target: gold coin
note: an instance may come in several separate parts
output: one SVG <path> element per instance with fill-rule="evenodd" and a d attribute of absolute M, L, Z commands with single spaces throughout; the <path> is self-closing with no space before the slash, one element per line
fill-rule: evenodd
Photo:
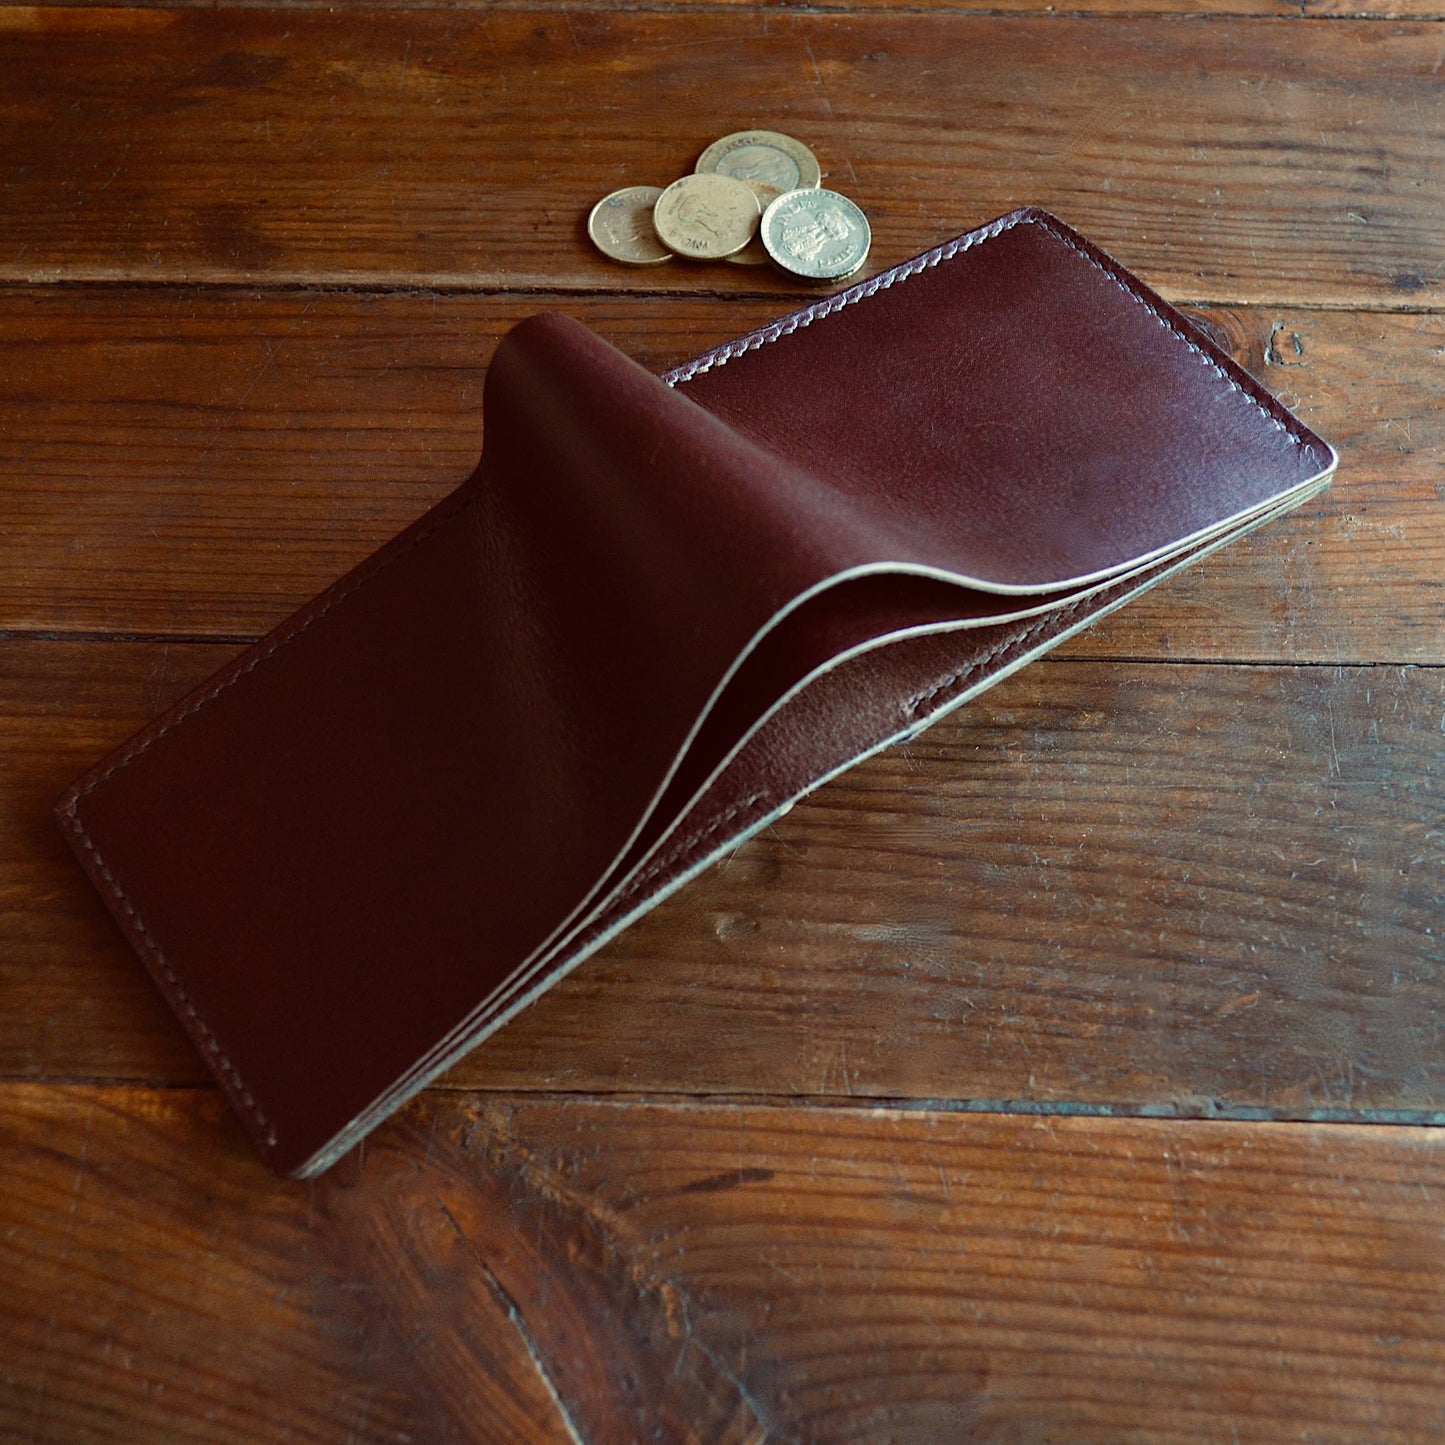
<path fill-rule="evenodd" d="M 696 174 L 680 178 L 664 190 L 653 210 L 653 224 L 658 237 L 673 252 L 694 259 L 720 259 L 742 249 L 757 231 L 761 210 L 756 194 L 740 180 L 713 174 Z"/>
<path fill-rule="evenodd" d="M 747 265 L 767 264 L 771 259 L 763 243 L 760 228 L 744 248 L 726 258 L 729 263 Z M 750 180 L 745 182 L 758 198 L 760 206 L 763 210 L 778 196 L 783 193 L 777 186 L 764 181 Z"/>
<path fill-rule="evenodd" d="M 653 186 L 631 186 L 613 192 L 598 202 L 589 214 L 587 228 L 589 237 L 602 253 L 612 259 L 629 265 L 650 265 L 670 260 L 673 254 L 660 243 L 652 223 L 652 211 L 663 189 Z"/>
<path fill-rule="evenodd" d="M 760 180 L 775 186 L 782 192 L 820 186 L 821 173 L 818 161 L 809 148 L 790 136 L 766 130 L 735 132 L 716 141 L 705 150 L 695 166 L 695 172 L 727 175 L 742 180 Z"/>

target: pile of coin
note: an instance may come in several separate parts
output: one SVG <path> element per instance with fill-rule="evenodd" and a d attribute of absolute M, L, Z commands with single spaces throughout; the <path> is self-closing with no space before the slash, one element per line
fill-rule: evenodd
<path fill-rule="evenodd" d="M 817 281 L 839 280 L 859 270 L 868 255 L 872 235 L 865 214 L 848 198 L 820 187 L 821 172 L 814 154 L 801 142 L 778 132 L 755 130 L 730 134 L 713 143 L 700 155 L 693 172 L 665 187 L 630 186 L 611 193 L 595 204 L 588 218 L 588 234 L 599 250 L 612 259 L 630 265 L 655 265 L 679 256 L 695 260 L 725 260 L 737 264 L 765 264 L 770 260 L 791 274 Z"/>

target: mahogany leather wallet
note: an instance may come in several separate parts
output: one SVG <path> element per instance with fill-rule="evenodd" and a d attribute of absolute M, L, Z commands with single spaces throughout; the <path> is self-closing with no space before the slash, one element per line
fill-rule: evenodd
<path fill-rule="evenodd" d="M 1337 458 L 1321 441 L 1146 286 L 1050 214 L 1020 210 L 656 377 L 563 315 L 534 316 L 500 343 L 485 383 L 485 455 L 460 489 L 74 784 L 58 805 L 63 832 L 273 1167 L 303 1177 L 324 1169 L 402 1102 L 630 922 L 830 776 L 927 724 L 1162 578 L 1326 486 Z"/>

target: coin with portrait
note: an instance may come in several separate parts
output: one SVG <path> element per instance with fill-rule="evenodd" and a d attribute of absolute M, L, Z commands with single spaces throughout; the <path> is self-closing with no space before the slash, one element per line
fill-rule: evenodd
<path fill-rule="evenodd" d="M 808 147 L 792 137 L 773 131 L 755 130 L 732 133 L 716 141 L 703 152 L 695 167 L 696 173 L 716 173 L 744 180 L 759 180 L 775 186 L 781 191 L 819 186 L 821 172 L 817 159 Z"/>
<path fill-rule="evenodd" d="M 744 182 L 724 175 L 695 174 L 682 177 L 664 190 L 653 209 L 653 225 L 660 240 L 673 252 L 694 259 L 720 259 L 741 250 L 756 232 L 761 209 L 757 196 Z"/>
<path fill-rule="evenodd" d="M 660 242 L 652 222 L 653 208 L 663 189 L 655 186 L 629 186 L 613 192 L 596 203 L 589 215 L 587 227 L 589 237 L 602 253 L 612 259 L 629 265 L 651 265 L 670 260 L 673 253 Z"/>

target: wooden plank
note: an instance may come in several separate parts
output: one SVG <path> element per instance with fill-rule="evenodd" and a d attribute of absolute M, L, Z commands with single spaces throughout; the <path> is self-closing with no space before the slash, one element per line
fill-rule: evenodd
<path fill-rule="evenodd" d="M 306 295 L 105 289 L 0 292 L 0 476 L 0 628 L 255 637 L 410 521 L 469 472 L 480 449 L 480 401 L 486 363 L 498 338 L 512 323 L 552 302 L 541 297 Z M 1445 661 L 1445 514 L 1440 505 L 1445 416 L 1437 404 L 1445 317 L 1218 308 L 1196 314 L 1236 356 L 1342 449 L 1340 477 L 1326 496 L 1129 607 L 1071 650 L 1098 655 L 1317 661 Z M 780 314 L 776 299 L 568 297 L 565 307 L 647 365 L 660 369 Z"/>
<path fill-rule="evenodd" d="M 508 1408 L 492 1375 L 497 1341 L 477 1312 L 501 1295 L 556 1387 L 579 1440 L 1059 1440 L 1420 1442 L 1445 1430 L 1445 1270 L 1442 1135 L 1422 1129 L 989 1117 L 851 1110 L 652 1106 L 434 1096 L 382 1132 L 361 1158 L 307 1187 L 267 1180 L 220 1125 L 209 1093 L 9 1086 L 0 1091 L 0 1251 L 5 1257 L 0 1428 L 31 1441 L 146 1440 L 550 1439 L 537 1396 Z M 424 1413 L 404 1415 L 393 1404 L 408 1387 Z"/>
<path fill-rule="evenodd" d="M 1262 1109 L 1301 1117 L 1445 1110 L 1439 971 L 1445 864 L 1439 830 L 1445 669 L 1111 665 L 1042 661 L 919 738 L 848 773 L 631 929 L 458 1067 L 448 1082 L 489 1088 L 933 1099 L 1229 1114 Z M 1 832 L 0 1073 L 22 1077 L 198 1080 L 204 1072 L 51 827 L 48 808 L 64 783 L 229 655 L 222 647 L 16 642 L 0 647 Z"/>
<path fill-rule="evenodd" d="M 870 212 L 879 268 L 1026 201 L 1051 206 L 1174 296 L 1235 302 L 1430 305 L 1442 302 L 1438 198 L 1445 184 L 1438 27 L 1431 23 L 996 16 L 908 13 L 398 11 L 355 16 L 314 11 L 22 8 L 0 21 L 0 63 L 8 80 L 2 279 L 243 281 L 744 291 L 779 284 L 745 268 L 619 270 L 588 251 L 580 220 L 596 195 L 626 182 L 673 179 L 716 134 L 767 120 L 815 145 L 831 179 Z"/>
<path fill-rule="evenodd" d="M 1272 17 L 1306 20 L 1333 18 L 1438 19 L 1445 17 L 1439 0 L 1247 0 L 1072 0 L 1063 14 L 1126 18 L 1174 15 L 1229 17 Z M 270 0 L 267 9 L 361 12 L 446 8 L 521 11 L 530 13 L 615 11 L 631 8 L 630 0 L 340 0 Z M 1042 0 L 909 0 L 905 6 L 890 0 L 828 0 L 827 4 L 809 5 L 809 11 L 835 12 L 876 11 L 891 13 L 922 11 L 977 15 L 1058 15 L 1061 9 Z M 747 10 L 767 16 L 792 10 L 791 0 L 652 0 L 649 9 L 690 14 L 720 9 Z M 165 0 L 166 8 L 247 6 L 252 0 Z M 40 0 L 45 7 L 87 6 L 91 0 Z M 150 0 L 120 0 L 123 7 L 150 8 Z"/>
<path fill-rule="evenodd" d="M 276 1183 L 226 1131 L 220 1098 L 204 1093 L 23 1089 L 0 1092 L 0 1396 L 0 1438 L 30 1442 L 199 1442 L 364 1442 L 500 1440 L 556 1445 L 577 1441 L 493 1277 L 474 1259 L 465 1277 L 444 1276 L 405 1218 L 377 1222 L 375 1241 L 346 1253 L 334 1249 L 314 1192 Z M 430 1297 L 457 1313 L 448 1335 L 428 1339 L 408 1316 Z"/>

